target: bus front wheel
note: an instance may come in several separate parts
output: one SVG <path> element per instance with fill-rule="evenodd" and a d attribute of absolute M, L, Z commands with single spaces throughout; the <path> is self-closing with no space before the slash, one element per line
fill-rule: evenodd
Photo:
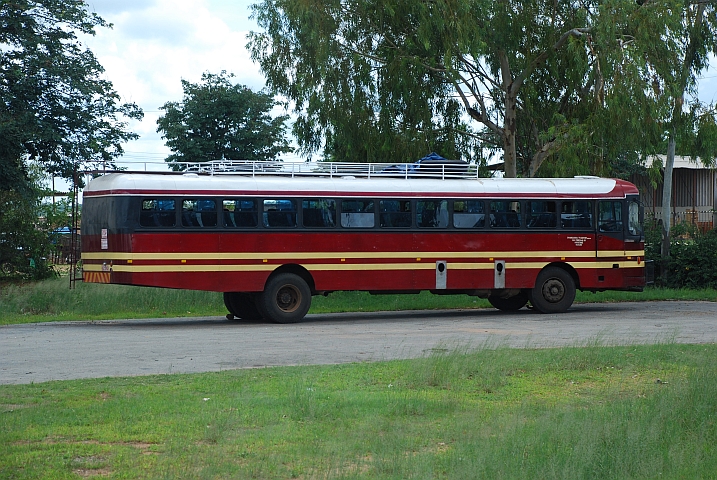
<path fill-rule="evenodd" d="M 300 276 L 290 273 L 281 273 L 269 279 L 264 290 L 257 299 L 257 306 L 264 317 L 278 323 L 295 323 L 301 321 L 308 311 L 311 304 L 311 291 L 308 285 Z"/>
<path fill-rule="evenodd" d="M 547 267 L 541 271 L 537 278 L 536 283 L 531 292 L 530 301 L 535 308 L 542 313 L 562 313 L 568 310 L 574 300 L 576 292 L 576 286 L 573 277 L 566 271 L 557 267 Z"/>

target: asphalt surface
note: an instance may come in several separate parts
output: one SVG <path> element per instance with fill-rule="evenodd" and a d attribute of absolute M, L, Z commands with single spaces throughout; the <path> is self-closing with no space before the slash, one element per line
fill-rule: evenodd
<path fill-rule="evenodd" d="M 512 315 L 489 309 L 308 315 L 303 323 L 287 325 L 253 322 L 230 321 L 223 317 L 182 318 L 27 324 L 0 327 L 0 384 L 21 384 L 56 380 L 215 371 L 281 365 L 331 364 L 420 357 L 438 348 L 511 346 L 515 348 L 656 343 L 660 342 L 717 343 L 717 302 L 645 302 L 641 303 L 592 304 L 575 305 L 564 315 L 544 315 L 525 309 Z"/>

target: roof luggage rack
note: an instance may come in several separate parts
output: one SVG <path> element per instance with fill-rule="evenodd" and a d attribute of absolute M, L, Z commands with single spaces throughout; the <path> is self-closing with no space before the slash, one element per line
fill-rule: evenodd
<path fill-rule="evenodd" d="M 400 178 L 431 178 L 435 179 L 464 178 L 479 178 L 477 165 L 460 160 L 452 160 L 425 158 L 412 163 L 358 163 L 336 162 L 298 162 L 235 160 L 219 160 L 203 162 L 161 163 L 161 165 L 171 167 L 172 171 L 149 170 L 147 162 L 142 163 L 144 169 L 105 170 L 95 173 L 112 173 L 116 172 L 133 173 L 182 174 L 219 175 L 246 175 L 250 176 L 271 175 L 279 176 L 344 177 L 369 178 L 377 177 Z"/>

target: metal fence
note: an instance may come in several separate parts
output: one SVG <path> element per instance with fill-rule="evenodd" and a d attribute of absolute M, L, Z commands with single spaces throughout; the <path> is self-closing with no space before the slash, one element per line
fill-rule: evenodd
<path fill-rule="evenodd" d="M 696 225 L 702 233 L 715 228 L 715 210 L 711 209 L 704 209 L 702 210 L 680 210 L 671 212 L 671 225 L 686 224 Z M 652 218 L 658 221 L 662 219 L 662 214 L 661 209 L 654 211 L 650 210 L 646 211 L 646 215 L 648 218 Z"/>

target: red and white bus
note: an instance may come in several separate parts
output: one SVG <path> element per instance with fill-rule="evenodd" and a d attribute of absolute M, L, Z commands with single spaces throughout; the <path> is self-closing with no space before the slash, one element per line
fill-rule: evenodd
<path fill-rule="evenodd" d="M 82 215 L 83 281 L 224 292 L 225 305 L 232 315 L 246 319 L 264 318 L 283 323 L 300 321 L 309 309 L 312 296 L 350 290 L 377 293 L 416 293 L 427 289 L 436 294 L 466 294 L 487 298 L 498 310 L 515 311 L 529 303 L 541 313 L 565 312 L 573 302 L 576 291 L 642 290 L 646 282 L 641 208 L 636 186 L 626 181 L 593 177 L 550 179 L 424 178 L 413 176 L 319 174 L 290 175 L 269 171 L 259 175 L 254 172 L 223 174 L 110 173 L 92 180 L 84 191 Z"/>

